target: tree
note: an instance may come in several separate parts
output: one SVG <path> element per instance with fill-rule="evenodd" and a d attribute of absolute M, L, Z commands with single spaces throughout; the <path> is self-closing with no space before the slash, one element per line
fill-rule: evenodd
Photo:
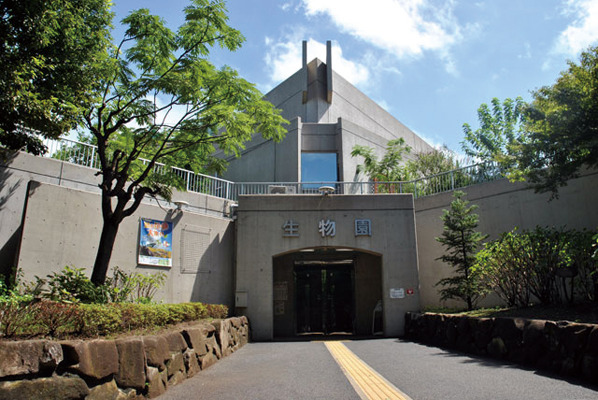
<path fill-rule="evenodd" d="M 535 188 L 537 192 L 552 192 L 553 197 L 558 195 L 558 188 L 565 185 L 568 179 L 577 177 L 582 168 L 590 168 L 598 166 L 598 47 L 592 47 L 581 53 L 579 65 L 569 61 L 569 68 L 561 74 L 554 85 L 543 87 L 533 93 L 534 100 L 526 110 L 526 122 L 527 140 L 517 146 L 518 173 L 520 177 L 525 177 Z"/>
<path fill-rule="evenodd" d="M 525 108 L 526 104 L 520 96 L 514 100 L 507 98 L 501 103 L 498 98 L 493 98 L 491 102 L 491 108 L 485 103 L 478 108 L 478 116 L 480 127 L 474 131 L 468 123 L 462 124 L 465 137 L 461 144 L 466 155 L 482 161 L 498 161 L 506 167 L 510 167 L 511 161 L 508 156 L 512 154 L 512 147 L 521 141 L 524 136 L 523 128 L 525 121 Z"/>
<path fill-rule="evenodd" d="M 109 30 L 112 18 L 109 0 L 2 0 L 0 4 L 0 108 L 0 146 L 16 150 L 25 148 L 29 152 L 41 155 L 45 150 L 38 136 L 29 133 L 33 130 L 43 137 L 56 138 L 74 128 L 80 120 L 81 110 L 88 108 L 101 72 L 102 62 L 110 43 Z"/>
<path fill-rule="evenodd" d="M 406 168 L 410 179 L 416 179 L 428 177 L 459 168 L 459 163 L 455 156 L 455 154 L 446 147 L 442 147 L 441 149 L 436 149 L 426 152 L 416 153 L 412 160 L 407 161 Z"/>
<path fill-rule="evenodd" d="M 104 283 L 119 225 L 122 220 L 135 212 L 145 196 L 160 196 L 169 200 L 172 188 L 182 188 L 182 181 L 171 173 L 156 171 L 154 167 L 159 162 L 171 167 L 180 157 L 199 166 L 210 162 L 216 145 L 228 153 L 238 154 L 257 131 L 267 138 L 281 141 L 285 131 L 282 125 L 286 122 L 272 105 L 264 100 L 258 90 L 229 67 L 216 68 L 207 59 L 211 48 L 217 45 L 231 51 L 238 49 L 244 40 L 240 32 L 228 26 L 225 6 L 221 0 L 193 0 L 191 5 L 185 8 L 185 23 L 175 32 L 171 31 L 159 17 L 150 15 L 148 9 L 140 9 L 129 14 L 123 21 L 129 28 L 118 46 L 114 48 L 104 64 L 106 72 L 92 107 L 83 114 L 84 124 L 97 144 L 101 179 L 101 203 L 103 224 L 100 241 L 91 279 L 96 284 Z M 139 158 L 148 160 L 145 164 Z"/>
<path fill-rule="evenodd" d="M 399 138 L 388 141 L 385 153 L 381 160 L 378 160 L 373 148 L 368 146 L 356 145 L 352 148 L 351 156 L 354 157 L 360 156 L 364 158 L 364 163 L 357 166 L 356 174 L 366 174 L 370 180 L 385 182 L 400 181 L 405 179 L 405 170 L 402 164 L 403 156 L 412 150 L 405 142 L 403 138 Z"/>
<path fill-rule="evenodd" d="M 442 236 L 435 239 L 446 247 L 446 254 L 436 259 L 451 265 L 455 270 L 455 275 L 451 277 L 442 279 L 435 285 L 444 287 L 440 290 L 441 300 L 454 299 L 460 299 L 466 302 L 468 310 L 471 310 L 481 294 L 481 285 L 476 275 L 472 273 L 475 262 L 475 254 L 481 243 L 488 236 L 474 230 L 478 225 L 478 215 L 473 212 L 478 208 L 474 205 L 468 206 L 469 202 L 461 198 L 466 194 L 461 191 L 454 191 L 454 200 L 450 203 L 450 210 L 444 210 L 442 217 L 444 224 Z"/>

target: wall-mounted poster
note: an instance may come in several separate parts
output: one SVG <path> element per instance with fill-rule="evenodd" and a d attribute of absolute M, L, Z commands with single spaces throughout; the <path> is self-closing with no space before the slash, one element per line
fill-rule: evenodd
<path fill-rule="evenodd" d="M 140 240 L 138 264 L 148 265 L 172 267 L 172 236 L 173 226 L 171 222 L 147 219 L 142 218 L 140 222 Z"/>

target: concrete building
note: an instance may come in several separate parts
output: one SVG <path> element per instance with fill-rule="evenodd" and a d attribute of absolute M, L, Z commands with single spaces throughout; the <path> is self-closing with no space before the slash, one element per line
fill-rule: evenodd
<path fill-rule="evenodd" d="M 302 173 L 315 156 L 331 159 L 332 171 L 320 171 L 321 175 L 334 177 L 333 181 L 350 182 L 368 178 L 356 176 L 356 167 L 362 160 L 351 157 L 350 153 L 356 144 L 371 146 L 379 156 L 383 156 L 388 140 L 403 138 L 413 153 L 431 151 L 432 147 L 401 123 L 394 117 L 339 75 L 332 69 L 331 43 L 327 41 L 327 59 L 325 64 L 319 58 L 307 63 L 307 43 L 303 41 L 303 66 L 297 72 L 266 94 L 265 98 L 273 104 L 290 123 L 286 137 L 280 144 L 265 140 L 258 136 L 248 145 L 241 158 L 228 157 L 229 166 L 223 178 L 236 182 L 301 182 L 310 181 Z"/>
<path fill-rule="evenodd" d="M 285 139 L 279 144 L 258 138 L 250 143 L 241 158 L 231 160 L 224 178 L 237 182 L 272 182 L 275 189 L 295 193 L 287 196 L 240 196 L 237 227 L 236 307 L 253 321 L 253 334 L 259 339 L 317 333 L 353 333 L 366 336 L 378 330 L 389 336 L 402 333 L 404 311 L 419 309 L 418 274 L 413 199 L 411 195 L 387 196 L 350 196 L 359 186 L 333 184 L 368 179 L 356 175 L 357 166 L 362 160 L 351 157 L 350 153 L 356 144 L 370 146 L 381 158 L 389 140 L 401 138 L 416 152 L 432 150 L 429 145 L 334 71 L 331 56 L 331 43 L 327 42 L 327 63 L 317 59 L 307 62 L 307 43 L 303 42 L 303 67 L 267 94 L 266 99 L 273 103 L 291 123 Z M 284 182 L 307 182 L 328 180 L 339 195 L 301 194 L 314 192 L 313 185 L 289 186 Z M 318 167 L 319 177 L 304 176 L 315 159 L 322 160 Z M 325 231 L 325 223 L 333 230 Z"/>
<path fill-rule="evenodd" d="M 359 160 L 349 156 L 354 144 L 370 145 L 381 157 L 389 140 L 402 137 L 414 152 L 429 151 L 430 146 L 332 70 L 329 42 L 327 63 L 315 59 L 307 64 L 305 44 L 302 68 L 266 95 L 291 123 L 287 137 L 280 144 L 258 138 L 249 143 L 243 157 L 231 160 L 226 182 L 213 179 L 205 186 L 218 189 L 209 193 L 175 193 L 173 198 L 189 203 L 178 210 L 174 205 L 147 199 L 138 210 L 121 224 L 110 265 L 129 272 L 165 272 L 168 278 L 156 297 L 166 302 L 197 301 L 226 304 L 236 313 L 249 316 L 254 341 L 318 334 L 341 334 L 398 336 L 403 334 L 405 312 L 441 305 L 435 284 L 453 271 L 436 259 L 444 252 L 435 238 L 443 232 L 440 216 L 452 199 L 449 187 L 442 193 L 416 199 L 410 194 L 371 194 L 354 173 Z M 62 270 L 66 265 L 88 268 L 92 265 L 101 230 L 100 196 L 94 169 L 56 160 L 17 153 L 0 152 L 0 274 L 7 274 L 17 265 L 27 281 Z M 549 203 L 546 196 L 536 195 L 523 184 L 513 184 L 503 179 L 466 188 L 468 199 L 479 206 L 480 228 L 494 238 L 514 227 L 531 228 L 537 225 L 565 225 L 577 229 L 598 227 L 598 172 L 588 170 L 579 178 L 571 181 L 558 200 Z M 172 223 L 172 266 L 151 266 L 138 262 L 140 221 L 143 217 Z M 301 174 L 314 155 L 323 155 L 332 171 L 323 171 L 331 187 L 301 183 L 311 180 Z"/>

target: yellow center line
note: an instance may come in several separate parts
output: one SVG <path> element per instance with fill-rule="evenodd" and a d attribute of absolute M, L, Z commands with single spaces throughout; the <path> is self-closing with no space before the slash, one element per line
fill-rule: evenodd
<path fill-rule="evenodd" d="M 407 395 L 402 392 L 360 359 L 342 343 L 337 341 L 325 341 L 324 343 L 329 351 L 361 398 L 365 400 L 411 400 Z"/>

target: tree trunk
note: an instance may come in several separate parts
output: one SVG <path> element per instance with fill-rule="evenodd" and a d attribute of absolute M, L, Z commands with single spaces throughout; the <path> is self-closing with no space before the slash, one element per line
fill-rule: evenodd
<path fill-rule="evenodd" d="M 103 284 L 104 284 L 106 277 L 119 225 L 109 220 L 104 220 L 101 236 L 95 262 L 94 263 L 93 272 L 91 278 L 91 282 L 97 286 Z"/>

